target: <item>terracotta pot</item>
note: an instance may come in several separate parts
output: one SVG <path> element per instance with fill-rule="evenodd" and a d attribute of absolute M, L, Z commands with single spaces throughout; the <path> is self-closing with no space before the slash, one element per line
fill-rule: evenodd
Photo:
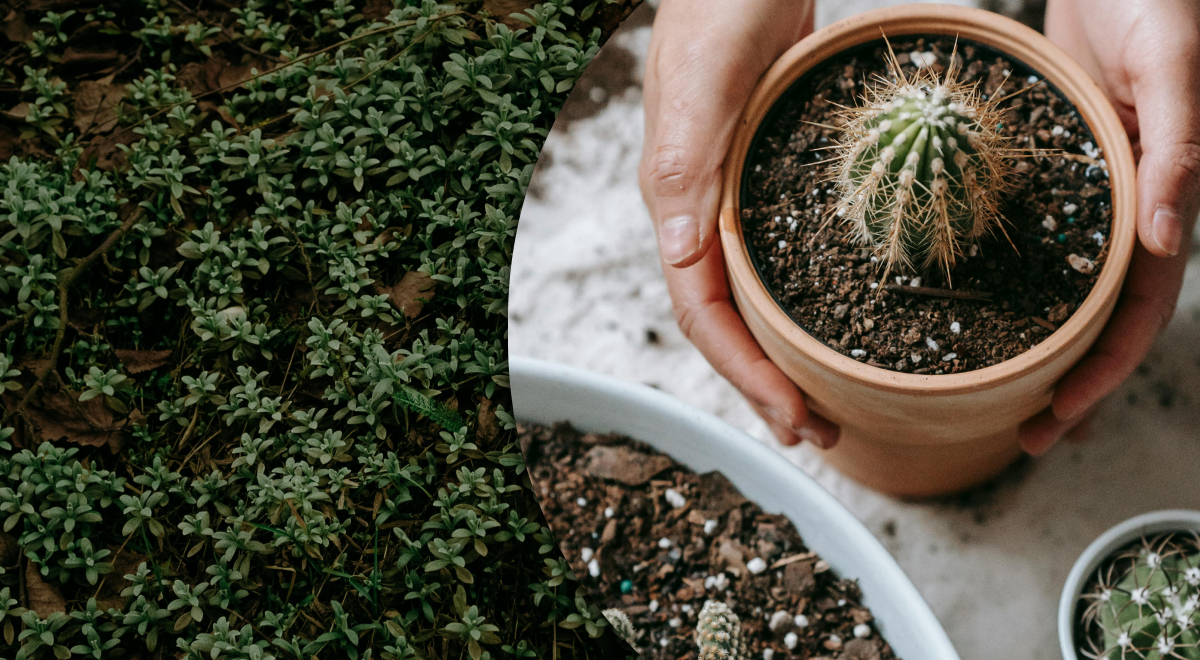
<path fill-rule="evenodd" d="M 824 453 L 827 460 L 848 476 L 882 492 L 903 496 L 928 496 L 956 492 L 991 478 L 1020 456 L 1016 427 L 1049 405 L 1056 382 L 1086 353 L 1105 325 L 1117 301 L 1136 240 L 1135 166 L 1130 144 L 1118 117 L 1101 90 L 1069 57 L 1040 34 L 1012 20 L 982 10 L 930 4 L 915 4 L 868 11 L 820 30 L 789 49 L 760 80 L 744 110 L 726 158 L 719 234 L 734 298 L 748 326 L 769 357 L 805 391 L 814 410 L 842 426 L 840 444 Z M 1112 223 L 1108 257 L 1093 290 L 1072 317 L 1047 339 L 1023 354 L 995 366 L 955 375 L 913 375 L 871 367 L 838 353 L 805 332 L 781 309 L 757 274 L 745 245 L 739 210 L 739 191 L 745 160 L 758 127 L 774 103 L 796 79 L 815 66 L 849 48 L 881 38 L 881 32 L 891 38 L 907 35 L 955 35 L 996 48 L 1030 66 L 1067 96 L 1090 127 L 1107 160 L 1112 192 Z"/>

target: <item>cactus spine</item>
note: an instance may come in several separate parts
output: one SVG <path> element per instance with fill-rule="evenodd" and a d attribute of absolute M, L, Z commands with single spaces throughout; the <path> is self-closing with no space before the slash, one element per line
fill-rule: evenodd
<path fill-rule="evenodd" d="M 959 58 L 953 56 L 943 78 L 928 66 L 911 75 L 904 73 L 892 53 L 889 57 L 890 80 L 884 80 L 865 97 L 859 107 L 846 110 L 834 177 L 842 199 L 834 210 L 862 244 L 872 246 L 889 271 L 940 268 L 947 276 L 968 243 L 988 234 L 1000 226 L 999 199 L 1010 187 L 1010 167 L 999 130 L 1000 120 L 994 101 L 983 102 L 975 86 L 957 82 Z"/>
<path fill-rule="evenodd" d="M 1082 621 L 1091 639 L 1091 650 L 1086 654 L 1099 660 L 1157 660 L 1169 658 L 1200 660 L 1200 547 L 1195 539 L 1183 541 L 1167 535 L 1150 542 L 1118 559 L 1100 577 L 1094 590 L 1084 597 L 1090 601 Z"/>
<path fill-rule="evenodd" d="M 696 634 L 699 648 L 698 660 L 749 660 L 749 654 L 745 644 L 739 619 L 736 614 L 723 603 L 711 600 L 707 600 L 699 616 Z"/>
<path fill-rule="evenodd" d="M 628 616 L 621 610 L 617 608 L 610 608 L 602 611 L 603 616 L 607 619 L 612 626 L 614 632 L 632 648 L 637 650 L 635 630 L 631 621 Z"/>

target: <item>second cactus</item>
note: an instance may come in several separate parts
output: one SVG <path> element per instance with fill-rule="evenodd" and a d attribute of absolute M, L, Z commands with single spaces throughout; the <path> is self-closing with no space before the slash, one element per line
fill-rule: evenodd
<path fill-rule="evenodd" d="M 699 616 L 696 634 L 699 651 L 698 660 L 749 660 L 738 616 L 724 603 L 710 600 L 705 603 Z"/>
<path fill-rule="evenodd" d="M 1137 551 L 1136 556 L 1116 563 L 1122 570 L 1111 569 L 1099 581 L 1089 598 L 1090 602 L 1084 618 L 1085 624 L 1094 634 L 1092 656 L 1100 660 L 1158 660 L 1163 659 L 1200 660 L 1200 553 L 1194 543 L 1186 544 L 1170 538 L 1146 544 Z"/>

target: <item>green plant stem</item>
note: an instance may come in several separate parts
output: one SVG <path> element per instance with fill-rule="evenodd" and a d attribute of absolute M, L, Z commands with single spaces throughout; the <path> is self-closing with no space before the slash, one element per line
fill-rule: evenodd
<path fill-rule="evenodd" d="M 40 393 L 45 380 L 51 372 L 55 370 L 60 356 L 68 322 L 68 292 L 71 285 L 85 272 L 90 268 L 101 255 L 109 251 L 137 222 L 143 216 L 144 209 L 139 207 L 127 217 L 125 221 L 104 240 L 95 250 L 85 257 L 65 275 L 59 285 L 59 324 L 48 360 L 37 376 L 36 380 L 16 408 L 5 415 L 2 421 L 6 423 L 11 416 L 21 414 L 33 397 Z"/>

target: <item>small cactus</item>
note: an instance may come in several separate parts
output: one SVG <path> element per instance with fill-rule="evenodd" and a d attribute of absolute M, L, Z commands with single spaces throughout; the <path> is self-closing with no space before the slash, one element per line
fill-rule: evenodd
<path fill-rule="evenodd" d="M 1138 548 L 1120 556 L 1100 574 L 1094 589 L 1084 597 L 1089 601 L 1083 615 L 1083 624 L 1091 646 L 1084 654 L 1098 660 L 1157 660 L 1169 658 L 1200 660 L 1200 539 L 1180 539 L 1170 534 L 1144 543 Z"/>
<path fill-rule="evenodd" d="M 698 660 L 749 660 L 749 653 L 744 641 L 741 625 L 738 616 L 723 603 L 711 600 L 707 600 L 699 616 L 696 634 L 699 651 Z"/>
<path fill-rule="evenodd" d="M 608 620 L 611 625 L 614 632 L 632 648 L 637 649 L 635 630 L 631 621 L 627 615 L 621 610 L 617 608 L 610 608 L 602 611 L 603 616 Z"/>
<path fill-rule="evenodd" d="M 846 110 L 834 176 L 842 200 L 833 210 L 850 228 L 859 244 L 872 246 L 889 271 L 939 268 L 948 276 L 966 244 L 1000 227 L 999 199 L 1010 187 L 1009 151 L 1003 148 L 1004 139 L 998 134 L 1000 119 L 994 100 L 983 102 L 975 86 L 957 82 L 959 58 L 953 56 L 943 78 L 928 66 L 911 75 L 902 71 L 893 54 L 889 57 L 890 78 L 868 92 L 859 107 Z"/>

